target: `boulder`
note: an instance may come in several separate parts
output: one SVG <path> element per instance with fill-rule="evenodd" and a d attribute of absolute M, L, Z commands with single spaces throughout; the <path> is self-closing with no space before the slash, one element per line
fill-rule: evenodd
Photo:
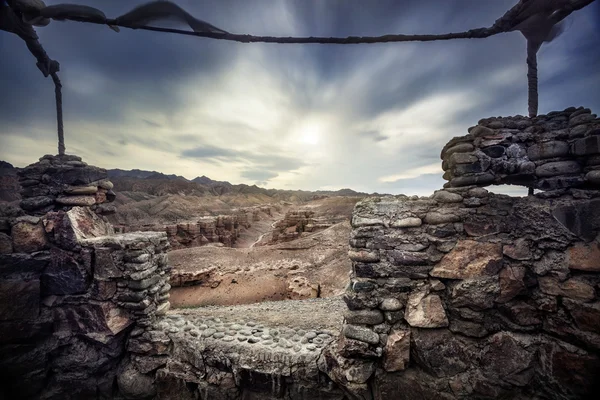
<path fill-rule="evenodd" d="M 404 317 L 408 324 L 414 327 L 427 328 L 434 328 L 445 327 L 449 325 L 448 319 L 439 296 L 434 294 L 429 295 L 424 291 L 410 293 L 407 304 Z"/>
<path fill-rule="evenodd" d="M 410 339 L 411 335 L 410 330 L 399 330 L 395 331 L 392 331 L 388 337 L 385 347 L 383 365 L 384 369 L 389 372 L 400 371 L 405 370 L 408 366 L 410 358 Z"/>
<path fill-rule="evenodd" d="M 438 264 L 431 270 L 430 275 L 434 277 L 452 279 L 466 279 L 480 276 L 493 275 L 497 273 L 502 264 L 502 245 L 498 243 L 482 243 L 470 240 L 462 240 L 457 242 L 453 250 L 446 254 Z"/>

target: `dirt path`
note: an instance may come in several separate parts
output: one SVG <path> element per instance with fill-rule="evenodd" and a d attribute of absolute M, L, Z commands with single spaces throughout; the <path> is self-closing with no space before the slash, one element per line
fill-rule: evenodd
<path fill-rule="evenodd" d="M 271 231 L 270 229 L 269 231 L 265 232 L 259 236 L 259 237 L 255 242 L 250 245 L 250 248 L 254 248 L 256 244 L 260 242 L 264 237 L 266 235 L 272 232 Z M 279 219 L 271 223 L 271 229 L 274 229 L 275 227 L 275 226 L 279 220 Z"/>

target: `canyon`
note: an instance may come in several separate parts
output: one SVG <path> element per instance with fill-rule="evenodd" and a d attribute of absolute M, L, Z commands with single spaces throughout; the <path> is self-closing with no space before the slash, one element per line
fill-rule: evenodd
<path fill-rule="evenodd" d="M 511 398 L 520 399 L 587 399 L 597 393 L 600 368 L 600 185 L 600 120 L 588 108 L 575 107 L 531 118 L 513 117 L 483 119 L 464 136 L 454 138 L 441 150 L 442 168 L 448 183 L 429 197 L 264 191 L 215 193 L 228 187 L 223 183 L 207 185 L 174 177 L 151 177 L 137 188 L 133 177 L 120 187 L 106 170 L 88 165 L 76 156 L 48 156 L 16 173 L 21 197 L 3 205 L 0 217 L 0 355 L 0 372 L 8 378 L 0 389 L 6 398 L 78 399 L 83 398 L 147 399 L 336 399 L 342 400 Z M 530 196 L 516 197 L 493 193 L 491 185 L 507 183 L 530 187 Z"/>

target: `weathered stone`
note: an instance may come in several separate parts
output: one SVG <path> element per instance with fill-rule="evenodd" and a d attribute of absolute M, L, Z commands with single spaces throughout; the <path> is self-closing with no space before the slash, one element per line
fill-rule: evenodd
<path fill-rule="evenodd" d="M 470 321 L 465 321 L 453 318 L 450 322 L 449 328 L 451 332 L 461 334 L 465 336 L 479 338 L 487 336 L 489 332 L 485 328 L 482 324 Z"/>
<path fill-rule="evenodd" d="M 0 254 L 11 254 L 13 251 L 13 246 L 12 242 L 11 237 L 4 233 L 0 232 Z"/>
<path fill-rule="evenodd" d="M 526 291 L 526 287 L 524 282 L 525 272 L 526 271 L 525 267 L 517 266 L 511 266 L 509 265 L 499 272 L 500 296 L 495 300 L 500 303 L 504 303 L 509 301 Z"/>
<path fill-rule="evenodd" d="M 459 194 L 450 192 L 443 190 L 439 190 L 441 191 L 436 191 L 433 197 L 434 200 L 441 203 L 458 203 L 463 201 L 463 197 Z"/>
<path fill-rule="evenodd" d="M 405 370 L 408 366 L 410 359 L 410 330 L 398 330 L 392 332 L 388 337 L 384 351 L 385 356 L 383 362 L 384 369 L 389 372 Z"/>
<path fill-rule="evenodd" d="M 532 145 L 528 148 L 527 153 L 529 159 L 533 160 L 537 160 L 549 158 L 563 157 L 567 155 L 569 151 L 569 145 L 567 142 L 559 141 L 549 141 Z"/>
<path fill-rule="evenodd" d="M 507 245 L 503 246 L 503 254 L 515 260 L 530 260 L 532 257 L 531 251 L 529 245 L 529 241 L 521 238 L 516 240 L 514 245 Z"/>
<path fill-rule="evenodd" d="M 600 136 L 589 136 L 584 138 L 577 140 L 572 144 L 571 152 L 577 156 L 583 156 L 596 154 L 600 154 Z"/>
<path fill-rule="evenodd" d="M 495 134 L 494 130 L 491 129 L 487 127 L 480 125 L 478 125 L 474 127 L 474 128 L 470 133 L 475 137 L 489 136 L 493 136 Z"/>
<path fill-rule="evenodd" d="M 577 243 L 569 248 L 567 251 L 567 258 L 568 266 L 570 269 L 594 272 L 600 272 L 600 241 L 597 240 L 590 243 Z"/>
<path fill-rule="evenodd" d="M 156 389 L 153 377 L 143 374 L 136 370 L 133 364 L 129 364 L 117 377 L 117 381 L 120 392 L 128 399 L 146 399 L 153 398 L 156 394 Z"/>
<path fill-rule="evenodd" d="M 71 256 L 67 253 L 57 249 L 52 249 L 51 264 L 45 270 L 41 277 L 41 281 L 42 295 L 46 296 L 51 295 L 67 295 L 83 293 L 87 290 L 90 282 L 89 272 L 82 266 Z"/>
<path fill-rule="evenodd" d="M 0 280 L 0 320 L 4 321 L 18 319 L 33 319 L 38 318 L 40 301 L 40 283 L 38 279 L 33 279 L 29 280 Z"/>
<path fill-rule="evenodd" d="M 71 187 L 64 190 L 64 194 L 65 193 L 72 196 L 79 195 L 89 195 L 94 194 L 98 192 L 98 187 L 96 186 L 84 186 L 80 187 Z"/>
<path fill-rule="evenodd" d="M 343 332 L 346 338 L 358 340 L 363 342 L 375 345 L 379 343 L 379 335 L 375 333 L 370 329 L 358 326 L 350 325 L 344 325 Z"/>
<path fill-rule="evenodd" d="M 497 276 L 490 277 L 483 277 L 472 279 L 468 279 L 458 282 L 453 288 L 451 298 L 453 307 L 468 307 L 477 310 L 483 310 L 492 308 L 496 299 L 500 293 L 500 288 Z"/>
<path fill-rule="evenodd" d="M 357 311 L 347 311 L 344 315 L 347 323 L 352 324 L 359 324 L 374 325 L 382 323 L 384 320 L 383 314 L 377 310 L 359 310 Z"/>
<path fill-rule="evenodd" d="M 449 148 L 442 154 L 442 158 L 446 158 L 451 156 L 452 154 L 457 153 L 468 153 L 473 151 L 474 150 L 474 146 L 472 144 L 468 143 L 461 143 Z"/>
<path fill-rule="evenodd" d="M 457 279 L 463 279 L 496 274 L 501 267 L 502 259 L 502 248 L 501 244 L 495 243 L 482 243 L 470 240 L 463 240 L 458 242 L 454 249 L 443 257 L 439 264 L 430 272 L 431 276 L 440 278 Z"/>
<path fill-rule="evenodd" d="M 384 311 L 396 311 L 400 310 L 404 307 L 406 299 L 404 302 L 400 300 L 397 298 L 385 298 L 383 300 L 379 306 L 380 309 Z"/>
<path fill-rule="evenodd" d="M 54 198 L 49 196 L 37 196 L 39 197 L 24 198 L 20 203 L 20 207 L 27 211 L 33 211 L 54 205 Z"/>
<path fill-rule="evenodd" d="M 444 224 L 449 223 L 460 222 L 460 217 L 454 214 L 448 214 L 437 212 L 432 211 L 432 212 L 427 213 L 424 219 L 425 223 L 432 225 Z"/>
<path fill-rule="evenodd" d="M 600 185 L 600 170 L 594 170 L 590 171 L 586 174 L 585 179 L 590 183 L 594 185 Z"/>
<path fill-rule="evenodd" d="M 352 250 L 348 252 L 349 258 L 353 261 L 369 263 L 374 263 L 379 262 L 380 259 L 378 251 L 354 251 Z"/>
<path fill-rule="evenodd" d="M 49 245 L 44 228 L 40 222 L 33 224 L 28 221 L 22 220 L 13 225 L 11 232 L 13 243 L 14 252 L 19 252 L 30 253 L 42 250 L 48 247 Z"/>
<path fill-rule="evenodd" d="M 581 167 L 579 163 L 575 161 L 557 161 L 555 162 L 550 162 L 542 165 L 536 168 L 535 174 L 539 177 L 545 178 L 563 175 L 575 174 L 581 172 Z"/>
<path fill-rule="evenodd" d="M 492 146 L 484 148 L 482 150 L 488 157 L 495 158 L 500 158 L 504 156 L 506 152 L 506 148 L 504 146 L 498 145 L 494 145 L 496 146 Z"/>
<path fill-rule="evenodd" d="M 337 349 L 341 356 L 348 358 L 360 358 L 372 359 L 381 357 L 382 353 L 380 348 L 373 349 L 369 344 L 362 341 L 347 338 L 343 335 L 341 335 L 338 341 Z"/>
<path fill-rule="evenodd" d="M 436 295 L 428 295 L 427 292 L 422 291 L 411 293 L 409 296 L 405 312 L 405 319 L 412 327 L 429 328 L 447 327 L 449 323 L 444 309 L 442 305 L 440 297 Z"/>
<path fill-rule="evenodd" d="M 525 326 L 538 325 L 542 323 L 538 309 L 531 305 L 522 301 L 512 301 L 499 306 L 499 310 L 512 321 L 521 326 Z"/>
<path fill-rule="evenodd" d="M 422 225 L 422 221 L 420 218 L 412 217 L 407 217 L 409 218 L 404 218 L 392 221 L 393 222 L 389 225 L 394 228 L 404 228 L 417 227 Z"/>
<path fill-rule="evenodd" d="M 113 252 L 111 248 L 101 247 L 96 247 L 94 253 L 95 258 L 94 267 L 94 278 L 102 280 L 122 277 L 123 275 L 122 271 L 118 268 L 113 259 L 112 254 Z"/>
<path fill-rule="evenodd" d="M 390 257 L 393 265 L 402 266 L 423 265 L 429 263 L 429 257 L 427 253 L 419 252 L 402 251 L 396 250 L 392 250 L 387 252 Z"/>
<path fill-rule="evenodd" d="M 517 342 L 510 333 L 500 332 L 490 337 L 487 341 L 488 345 L 484 351 L 480 362 L 482 373 L 492 381 L 509 383 L 516 386 L 525 386 L 533 378 L 534 372 L 531 367 L 534 361 L 534 355 L 528 351 Z"/>
<path fill-rule="evenodd" d="M 454 178 L 450 181 L 451 186 L 456 187 L 476 185 L 485 185 L 492 184 L 496 179 L 495 175 L 489 172 L 484 172 L 486 173 L 481 173 L 469 175 L 465 175 Z"/>
<path fill-rule="evenodd" d="M 94 196 L 82 195 L 74 195 L 72 196 L 62 196 L 57 198 L 56 201 L 59 204 L 69 206 L 91 206 L 97 203 Z"/>
<path fill-rule="evenodd" d="M 143 290 L 148 288 L 154 285 L 160 281 L 161 277 L 159 275 L 155 275 L 140 281 L 132 281 L 128 282 L 128 287 L 134 290 Z"/>
<path fill-rule="evenodd" d="M 563 300 L 563 304 L 567 309 L 573 318 L 579 329 L 590 332 L 600 334 L 600 302 L 590 303 L 592 304 L 578 302 L 565 298 Z"/>
<path fill-rule="evenodd" d="M 474 163 L 478 161 L 478 159 L 476 155 L 472 153 L 462 153 L 458 152 L 452 154 L 447 158 L 448 162 L 448 167 L 452 168 L 458 164 L 469 164 Z"/>
<path fill-rule="evenodd" d="M 539 277 L 538 280 L 541 292 L 556 296 L 565 296 L 577 300 L 588 301 L 595 298 L 595 291 L 593 287 L 581 281 L 574 279 L 570 279 L 562 283 L 558 278 L 550 276 L 546 276 L 544 277 Z"/>
<path fill-rule="evenodd" d="M 572 126 L 571 127 L 587 123 L 594 120 L 597 116 L 594 114 L 581 114 L 574 117 L 572 115 L 569 121 L 569 126 Z"/>
<path fill-rule="evenodd" d="M 414 329 L 411 333 L 411 361 L 435 377 L 453 376 L 468 369 L 473 360 L 467 351 L 469 346 L 464 343 L 460 338 L 445 329 Z"/>

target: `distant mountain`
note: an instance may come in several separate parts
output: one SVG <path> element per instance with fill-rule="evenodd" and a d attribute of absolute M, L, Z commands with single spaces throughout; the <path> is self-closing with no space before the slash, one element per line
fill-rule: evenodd
<path fill-rule="evenodd" d="M 173 175 L 175 174 L 167 175 L 159 172 L 153 171 L 148 171 L 136 169 L 130 170 L 113 169 L 109 169 L 107 172 L 110 178 L 124 178 L 147 179 L 182 179 L 187 181 L 187 179 L 181 176 Z"/>

